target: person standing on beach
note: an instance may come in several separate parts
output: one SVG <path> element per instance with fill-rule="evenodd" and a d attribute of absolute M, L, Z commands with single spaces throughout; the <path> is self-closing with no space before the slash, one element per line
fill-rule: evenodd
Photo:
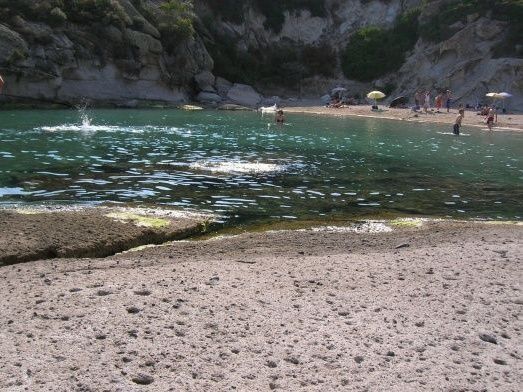
<path fill-rule="evenodd" d="M 428 109 L 430 108 L 430 91 L 426 90 L 428 91 L 425 92 L 423 106 L 425 114 L 426 113 L 428 113 Z"/>
<path fill-rule="evenodd" d="M 451 98 L 452 94 L 450 90 L 446 90 L 445 97 L 445 105 L 448 113 L 450 112 Z"/>
<path fill-rule="evenodd" d="M 459 136 L 460 132 L 460 128 L 464 117 L 464 109 L 459 109 L 458 115 L 456 118 L 453 128 L 453 134 L 457 136 Z"/>
<path fill-rule="evenodd" d="M 415 105 L 417 111 L 420 106 L 421 106 L 421 95 L 419 91 L 416 91 L 414 95 Z"/>
<path fill-rule="evenodd" d="M 5 82 L 4 81 L 1 74 L 0 75 L 0 94 L 2 93 L 3 87 Z"/>
<path fill-rule="evenodd" d="M 440 113 L 440 110 L 442 106 L 443 94 L 441 93 L 437 93 L 439 94 L 435 97 L 435 101 L 436 113 Z"/>

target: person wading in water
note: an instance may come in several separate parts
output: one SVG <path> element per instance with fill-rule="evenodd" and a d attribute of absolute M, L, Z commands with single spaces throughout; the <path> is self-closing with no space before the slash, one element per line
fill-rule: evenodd
<path fill-rule="evenodd" d="M 459 136 L 460 132 L 460 128 L 462 124 L 462 122 L 464 115 L 464 109 L 459 109 L 458 115 L 456 119 L 453 127 L 453 131 L 454 135 Z"/>
<path fill-rule="evenodd" d="M 275 120 L 278 125 L 283 125 L 283 124 L 285 120 L 284 114 L 282 110 L 278 110 L 278 112 L 276 114 Z"/>

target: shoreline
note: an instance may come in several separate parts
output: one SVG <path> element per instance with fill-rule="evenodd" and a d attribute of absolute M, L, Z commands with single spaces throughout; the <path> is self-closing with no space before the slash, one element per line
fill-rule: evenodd
<path fill-rule="evenodd" d="M 392 232 L 406 228 L 421 228 L 441 222 L 448 224 L 461 224 L 481 226 L 492 225 L 523 226 L 523 221 L 463 219 L 410 215 L 370 216 L 336 221 L 328 220 L 257 222 L 241 226 L 215 224 L 216 217 L 208 214 L 182 211 L 174 209 L 103 206 L 56 206 L 55 208 L 30 206 L 30 207 L 0 208 L 0 267 L 8 265 L 34 261 L 70 258 L 109 257 L 122 252 L 128 252 L 140 247 L 161 246 L 182 239 L 201 241 L 219 238 L 231 238 L 239 235 L 278 232 L 301 232 L 311 230 L 318 232 L 329 232 L 364 233 L 375 234 Z"/>
<path fill-rule="evenodd" d="M 523 226 L 481 225 L 458 222 L 427 222 L 421 227 L 402 227 L 384 234 L 309 230 L 256 233 L 199 241 L 180 241 L 105 258 L 42 260 L 0 268 L 0 314 L 4 324 L 0 344 L 5 364 L 0 369 L 0 389 L 34 391 L 90 389 L 134 391 L 144 387 L 153 390 L 228 390 L 233 386 L 238 390 L 340 390 L 344 389 L 406 391 L 463 389 L 516 390 L 521 381 L 520 346 L 523 336 L 519 323 L 523 301 L 520 286 Z"/>
<path fill-rule="evenodd" d="M 431 123 L 443 125 L 447 125 L 450 129 L 458 113 L 456 109 L 451 109 L 450 113 L 443 112 L 439 113 L 434 112 L 426 114 L 421 112 L 414 112 L 410 109 L 390 108 L 382 107 L 382 111 L 373 112 L 370 105 L 364 105 L 336 108 L 329 108 L 316 105 L 306 106 L 301 106 L 297 103 L 298 106 L 288 106 L 283 108 L 285 113 L 323 115 L 334 117 L 352 117 L 382 119 L 386 120 L 416 122 L 421 123 Z M 498 123 L 494 126 L 493 131 L 523 132 L 523 114 L 498 114 Z M 475 111 L 466 109 L 462 127 L 468 127 L 481 128 L 487 131 L 487 126 L 483 120 L 485 116 L 478 116 Z"/>
<path fill-rule="evenodd" d="M 371 111 L 371 105 L 346 106 L 338 108 L 329 108 L 317 104 L 315 100 L 302 100 L 294 102 L 291 106 L 281 106 L 285 113 L 297 114 L 322 115 L 333 117 L 353 117 L 377 119 L 446 125 L 451 128 L 458 113 L 456 109 L 452 109 L 449 113 L 445 112 L 437 113 L 433 111 L 426 114 L 421 112 L 414 112 L 409 108 L 388 108 L 384 106 L 380 107 L 380 111 Z M 112 110 L 194 110 L 193 108 L 209 110 L 241 111 L 257 111 L 257 109 L 231 104 L 229 109 L 226 104 L 218 107 L 203 105 L 199 103 L 177 104 L 152 104 L 135 107 L 101 106 L 90 107 L 89 109 Z M 493 132 L 523 132 L 523 114 L 518 113 L 498 114 L 498 121 L 494 127 Z M 477 115 L 475 110 L 465 109 L 465 116 L 462 123 L 462 127 L 473 127 L 488 131 L 484 117 Z M 10 107 L 6 106 L 0 106 L 0 111 L 51 110 L 77 110 L 72 107 L 51 105 L 33 106 L 16 106 Z"/>

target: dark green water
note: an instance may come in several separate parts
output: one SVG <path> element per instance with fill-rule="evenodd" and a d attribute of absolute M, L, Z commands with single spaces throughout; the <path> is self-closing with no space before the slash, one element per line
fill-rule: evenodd
<path fill-rule="evenodd" d="M 523 135 L 507 132 L 490 133 L 476 129 L 463 129 L 464 135 L 457 138 L 449 134 L 450 127 L 369 119 L 342 119 L 288 114 L 288 124 L 280 128 L 271 123 L 270 117 L 261 118 L 259 114 L 215 111 L 189 112 L 174 110 L 92 110 L 82 118 L 76 111 L 0 111 L 0 204 L 97 203 L 110 201 L 140 205 L 163 205 L 219 213 L 228 222 L 254 223 L 287 220 L 341 220 L 384 215 L 417 215 L 447 217 L 521 220 L 523 216 Z"/>

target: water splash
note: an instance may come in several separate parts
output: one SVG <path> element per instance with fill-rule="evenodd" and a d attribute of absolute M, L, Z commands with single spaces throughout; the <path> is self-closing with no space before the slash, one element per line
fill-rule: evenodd
<path fill-rule="evenodd" d="M 122 128 L 118 126 L 98 125 L 92 125 L 92 119 L 89 117 L 87 109 L 88 107 L 86 102 L 84 104 L 77 106 L 78 115 L 81 121 L 81 125 L 75 124 L 65 124 L 54 126 L 46 126 L 38 128 L 38 130 L 49 132 L 64 132 L 68 131 L 77 132 L 82 132 L 89 133 L 101 131 L 115 131 L 122 130 Z"/>
<path fill-rule="evenodd" d="M 90 128 L 91 126 L 91 120 L 88 115 L 86 110 L 87 108 L 87 106 L 83 106 L 79 108 L 78 109 L 78 110 L 80 117 L 82 121 L 82 128 Z"/>

